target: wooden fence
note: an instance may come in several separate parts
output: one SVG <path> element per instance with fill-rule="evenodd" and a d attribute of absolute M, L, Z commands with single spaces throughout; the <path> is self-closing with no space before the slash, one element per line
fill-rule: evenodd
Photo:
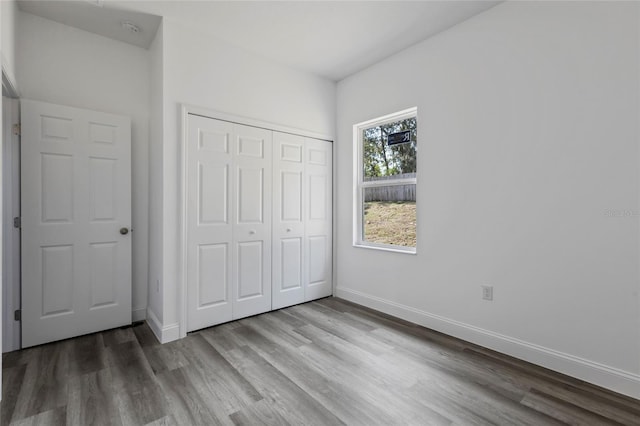
<path fill-rule="evenodd" d="M 399 185 L 376 187 L 371 187 L 365 188 L 364 194 L 365 202 L 380 201 L 416 201 L 416 184 L 405 184 L 403 185 Z M 415 178 L 417 173 L 407 173 L 398 175 L 381 177 L 367 178 L 367 181 L 378 181 Z"/>

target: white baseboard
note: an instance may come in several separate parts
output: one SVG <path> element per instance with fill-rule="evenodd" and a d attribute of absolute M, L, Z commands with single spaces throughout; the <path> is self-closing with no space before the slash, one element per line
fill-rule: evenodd
<path fill-rule="evenodd" d="M 635 374 L 568 354 L 517 339 L 430 313 L 421 310 L 347 288 L 339 286 L 336 290 L 336 296 L 344 299 L 423 326 L 529 362 L 579 379 L 640 400 L 640 375 Z"/>
<path fill-rule="evenodd" d="M 147 308 L 146 315 L 146 320 L 159 342 L 163 344 L 179 339 L 179 324 L 171 324 L 163 327 L 157 317 L 151 309 Z"/>
<path fill-rule="evenodd" d="M 136 322 L 145 320 L 146 319 L 146 315 L 147 309 L 145 308 L 135 308 L 133 309 L 132 310 L 132 322 Z"/>

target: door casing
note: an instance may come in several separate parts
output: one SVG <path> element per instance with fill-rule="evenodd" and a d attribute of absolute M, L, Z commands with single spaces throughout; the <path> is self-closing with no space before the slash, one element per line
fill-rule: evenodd
<path fill-rule="evenodd" d="M 14 226 L 14 218 L 19 218 L 20 214 L 20 138 L 18 128 L 14 130 L 14 125 L 19 125 L 19 100 L 9 93 L 12 97 L 2 97 L 2 136 L 3 140 L 2 155 L 3 170 L 2 183 L 3 192 L 2 199 L 3 228 L 2 233 L 3 242 L 2 259 L 3 264 L 2 271 L 3 284 L 2 289 L 2 310 L 3 314 L 2 323 L 2 352 L 10 352 L 21 348 L 21 321 L 15 320 L 14 313 L 20 310 L 20 267 L 21 263 L 20 244 L 20 229 Z"/>

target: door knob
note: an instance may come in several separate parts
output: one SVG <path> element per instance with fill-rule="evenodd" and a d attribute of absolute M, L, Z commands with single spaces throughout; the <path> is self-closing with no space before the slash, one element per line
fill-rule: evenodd
<path fill-rule="evenodd" d="M 250 230 L 249 233 L 250 234 L 252 235 L 256 233 L 256 231 L 254 230 Z"/>
<path fill-rule="evenodd" d="M 293 230 L 291 228 L 287 228 L 286 231 L 286 232 L 290 232 Z"/>
<path fill-rule="evenodd" d="M 126 227 L 122 227 L 120 230 L 120 234 L 125 235 L 129 233 L 129 229 Z"/>

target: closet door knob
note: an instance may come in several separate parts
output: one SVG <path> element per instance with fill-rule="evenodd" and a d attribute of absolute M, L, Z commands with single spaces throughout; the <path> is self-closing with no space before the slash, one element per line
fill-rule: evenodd
<path fill-rule="evenodd" d="M 251 230 L 250 229 L 249 234 L 254 235 L 252 234 L 256 234 L 256 231 L 255 230 Z"/>
<path fill-rule="evenodd" d="M 287 228 L 286 231 L 286 232 L 290 232 L 293 230 L 291 228 Z"/>

